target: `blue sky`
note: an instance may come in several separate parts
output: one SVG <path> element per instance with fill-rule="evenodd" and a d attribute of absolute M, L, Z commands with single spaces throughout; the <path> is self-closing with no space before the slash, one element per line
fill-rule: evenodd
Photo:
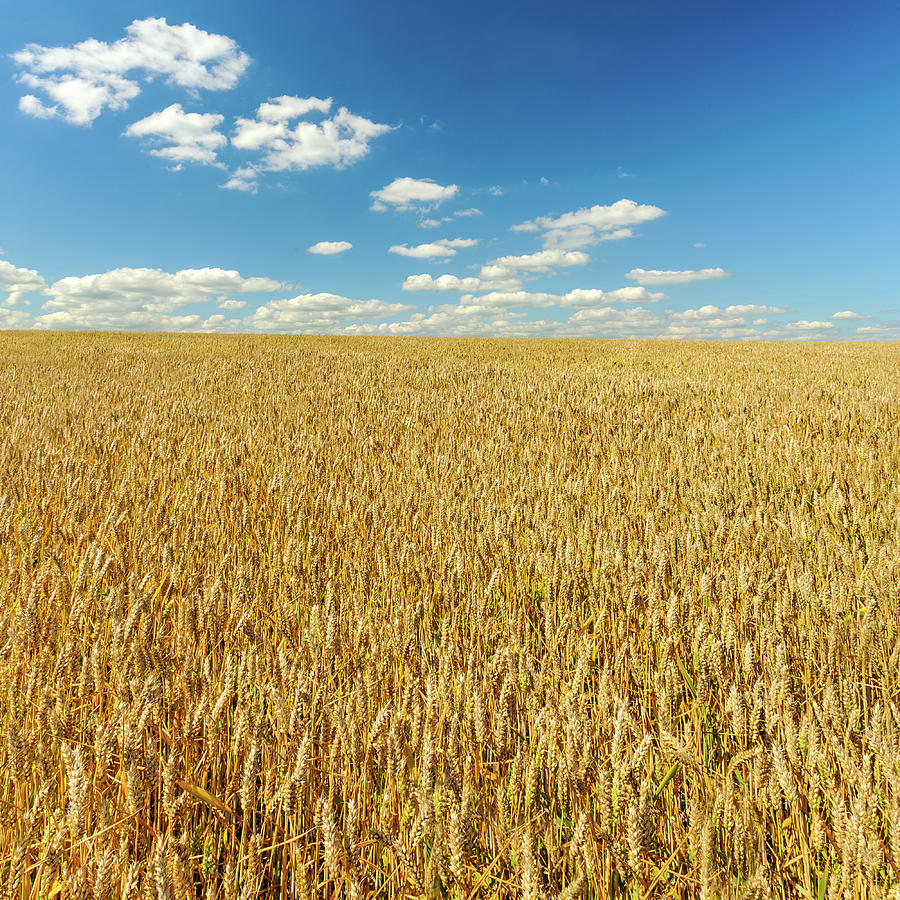
<path fill-rule="evenodd" d="M 0 39 L 0 328 L 18 328 L 769 339 L 899 339 L 900 335 L 900 119 L 900 6 L 896 2 L 756 4 L 462 2 L 454 4 L 331 2 L 233 4 L 65 3 L 36 0 L 26 8 L 9 5 Z"/>

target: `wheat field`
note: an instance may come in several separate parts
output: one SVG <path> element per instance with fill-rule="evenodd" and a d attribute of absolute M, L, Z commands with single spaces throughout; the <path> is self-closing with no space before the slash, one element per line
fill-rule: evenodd
<path fill-rule="evenodd" d="M 896 346 L 381 339 L 5 333 L 0 336 L 0 661 L 0 893 L 11 898 L 395 898 L 900 898 L 900 358 Z"/>

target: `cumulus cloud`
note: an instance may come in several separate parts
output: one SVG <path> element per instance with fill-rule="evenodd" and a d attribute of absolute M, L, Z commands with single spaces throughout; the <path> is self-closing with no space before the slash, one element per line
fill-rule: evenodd
<path fill-rule="evenodd" d="M 694 248 L 705 248 L 706 244 L 702 242 L 695 242 L 693 245 Z"/>
<path fill-rule="evenodd" d="M 762 304 L 706 305 L 684 310 L 649 308 L 667 297 L 638 284 L 607 291 L 596 288 L 578 288 L 562 293 L 525 291 L 519 281 L 493 282 L 482 277 L 413 275 L 403 284 L 404 289 L 460 293 L 458 301 L 423 308 L 377 299 L 358 300 L 324 291 L 271 300 L 248 313 L 234 316 L 249 305 L 240 294 L 281 292 L 285 284 L 263 276 L 245 278 L 237 271 L 218 268 L 186 269 L 171 273 L 156 269 L 122 268 L 92 275 L 66 277 L 48 286 L 38 272 L 0 260 L 0 288 L 13 298 L 29 290 L 45 294 L 46 301 L 36 315 L 0 304 L 0 328 L 75 328 L 170 331 L 292 333 L 413 334 L 663 338 L 685 340 L 807 340 L 834 339 L 839 322 L 859 318 L 859 314 L 823 320 L 783 320 L 792 311 L 787 307 Z M 856 328 L 857 338 L 889 340 L 900 338 L 900 322 L 879 322 Z M 526 263 L 505 261 L 527 272 L 549 259 L 528 253 Z M 471 245 L 474 239 L 460 238 L 447 243 Z"/>
<path fill-rule="evenodd" d="M 33 291 L 41 291 L 47 286 L 44 278 L 35 270 L 17 267 L 5 260 L 0 260 L 0 291 L 6 292 L 7 296 L 1 305 L 8 307 L 14 307 L 20 305 L 27 305 L 23 298 L 24 294 Z"/>
<path fill-rule="evenodd" d="M 500 279 L 486 279 L 475 276 L 470 276 L 461 278 L 450 274 L 443 274 L 436 278 L 426 273 L 407 276 L 402 285 L 402 289 L 408 291 L 430 290 L 439 291 L 474 292 L 496 290 L 516 290 L 521 288 L 521 280 L 516 278 Z"/>
<path fill-rule="evenodd" d="M 262 154 L 257 168 L 272 171 L 299 171 L 321 166 L 347 167 L 369 154 L 371 141 L 390 130 L 391 126 L 378 123 L 352 113 L 344 106 L 335 114 L 316 122 L 302 118 L 312 113 L 325 114 L 331 112 L 332 98 L 300 97 L 286 95 L 270 99 L 258 107 L 254 118 L 237 117 L 232 143 L 237 149 L 257 151 Z"/>
<path fill-rule="evenodd" d="M 770 315 L 782 315 L 790 311 L 785 307 L 755 304 L 735 304 L 724 307 L 709 304 L 698 308 L 679 311 L 666 310 L 667 324 L 661 336 L 679 339 L 773 339 L 791 336 L 790 323 L 770 324 L 768 318 L 758 318 L 759 314 Z M 747 316 L 757 316 L 748 325 Z"/>
<path fill-rule="evenodd" d="M 45 292 L 51 297 L 43 305 L 43 313 L 34 320 L 38 328 L 93 328 L 180 329 L 194 327 L 203 319 L 199 316 L 172 316 L 176 311 L 189 304 L 213 300 L 224 301 L 231 293 L 272 292 L 285 287 L 280 282 L 263 277 L 243 278 L 238 271 L 218 268 L 185 269 L 172 273 L 150 268 L 119 268 L 108 272 L 83 276 L 70 276 L 53 283 Z"/>
<path fill-rule="evenodd" d="M 782 326 L 786 329 L 794 331 L 827 331 L 832 330 L 836 327 L 834 322 L 813 320 L 798 320 L 786 323 Z"/>
<path fill-rule="evenodd" d="M 391 246 L 388 252 L 401 256 L 421 259 L 438 258 L 446 259 L 456 254 L 457 248 L 469 248 L 474 246 L 479 242 L 475 239 L 459 239 L 442 239 L 434 242 L 421 244 L 410 247 L 406 244 Z"/>
<path fill-rule="evenodd" d="M 608 206 L 599 205 L 570 212 L 554 217 L 550 216 L 540 217 L 512 226 L 513 231 L 542 233 L 545 248 L 575 249 L 592 245 L 602 241 L 623 239 L 633 237 L 634 233 L 631 227 L 666 215 L 666 211 L 656 206 L 639 204 L 629 199 L 624 198 Z"/>
<path fill-rule="evenodd" d="M 543 308 L 550 307 L 582 309 L 619 303 L 658 302 L 666 298 L 664 293 L 651 293 L 642 287 L 626 287 L 606 292 L 600 289 L 574 289 L 564 294 L 557 294 L 541 292 L 515 291 L 494 291 L 476 296 L 468 294 L 460 298 L 460 303 L 466 305 L 480 305 L 486 308 Z"/>
<path fill-rule="evenodd" d="M 123 268 L 88 276 L 62 278 L 43 291 L 50 296 L 39 315 L 0 308 L 0 327 L 50 329 L 108 329 L 142 331 L 236 332 L 290 333 L 301 332 L 337 332 L 354 323 L 413 312 L 413 305 L 375 299 L 357 300 L 330 293 L 308 293 L 267 302 L 242 317 L 228 316 L 247 307 L 247 300 L 232 298 L 229 294 L 270 293 L 288 286 L 274 279 L 259 277 L 244 278 L 238 271 L 217 268 L 187 269 L 171 273 L 156 269 Z M 221 312 L 208 313 L 185 308 L 191 304 L 214 304 Z"/>
<path fill-rule="evenodd" d="M 876 325 L 860 326 L 856 328 L 856 335 L 863 339 L 870 340 L 874 340 L 895 341 L 900 340 L 900 321 L 886 321 Z"/>
<path fill-rule="evenodd" d="M 727 278 L 732 274 L 718 267 L 698 270 L 646 270 L 642 268 L 634 268 L 624 276 L 628 279 L 646 285 L 678 284 L 703 280 Z"/>
<path fill-rule="evenodd" d="M 844 311 L 839 311 L 833 314 L 831 318 L 839 320 L 857 320 L 867 318 L 869 318 L 851 310 L 842 310 Z"/>
<path fill-rule="evenodd" d="M 477 335 L 490 336 L 578 337 L 696 339 L 758 339 L 766 336 L 764 332 L 728 321 L 687 325 L 671 322 L 665 313 L 656 313 L 643 307 L 621 308 L 606 306 L 579 309 L 564 319 L 551 318 L 531 319 L 527 313 L 478 305 L 466 306 L 448 305 L 434 308 L 427 314 L 415 314 L 407 320 L 353 329 L 358 333 Z"/>
<path fill-rule="evenodd" d="M 12 330 L 27 329 L 33 326 L 33 318 L 29 313 L 23 310 L 15 309 L 9 309 L 0 307 L 0 329 L 7 330 Z"/>
<path fill-rule="evenodd" d="M 332 104 L 332 98 L 324 98 L 311 97 L 303 98 L 291 95 L 283 95 L 276 98 L 271 98 L 257 109 L 257 121 L 264 123 L 280 123 L 304 116 L 313 111 L 328 113 Z M 266 139 L 260 143 L 268 143 Z"/>
<path fill-rule="evenodd" d="M 187 162 L 211 165 L 221 165 L 217 160 L 217 150 L 227 144 L 227 138 L 216 129 L 225 117 L 219 114 L 186 113 L 180 103 L 175 103 L 130 125 L 124 134 L 129 137 L 148 138 L 161 143 L 165 146 L 148 149 L 149 154 L 181 164 Z"/>
<path fill-rule="evenodd" d="M 430 308 L 427 312 L 417 312 L 404 321 L 387 323 L 361 324 L 345 328 L 345 332 L 359 334 L 410 334 L 463 336 L 470 335 L 524 337 L 536 337 L 653 336 L 653 331 L 661 325 L 660 317 L 640 307 L 629 309 L 604 308 L 579 310 L 563 321 L 549 318 L 530 319 L 527 312 L 521 312 L 475 303 L 467 305 L 446 304 Z"/>
<path fill-rule="evenodd" d="M 335 255 L 346 251 L 352 248 L 352 243 L 345 241 L 320 241 L 307 248 L 307 252 L 319 255 Z"/>
<path fill-rule="evenodd" d="M 587 264 L 590 260 L 588 254 L 578 251 L 567 251 L 560 249 L 551 249 L 523 255 L 510 255 L 497 258 L 488 262 L 487 267 L 508 272 L 512 271 L 523 270 L 534 272 L 548 272 L 554 267 L 582 266 Z"/>
<path fill-rule="evenodd" d="M 519 286 L 523 278 L 532 278 L 552 273 L 556 267 L 584 266 L 589 262 L 590 258 L 586 253 L 579 251 L 567 251 L 559 249 L 551 249 L 523 255 L 509 255 L 496 258 L 481 267 L 479 276 L 483 281 L 498 282 L 514 282 Z"/>
<path fill-rule="evenodd" d="M 828 335 L 820 327 L 824 323 L 800 321 L 770 325 L 764 320 L 747 325 L 746 316 L 761 311 L 774 315 L 786 314 L 787 308 L 753 304 L 719 307 L 710 305 L 691 310 L 651 309 L 635 304 L 642 301 L 655 302 L 665 298 L 663 294 L 651 294 L 641 285 L 606 292 L 596 289 L 579 289 L 561 295 L 523 291 L 496 291 L 478 296 L 466 293 L 455 303 L 436 305 L 400 321 L 356 324 L 344 330 L 355 333 L 477 335 L 496 336 L 627 337 L 707 340 L 811 339 Z M 557 309 L 546 318 L 533 318 L 537 311 Z"/>
<path fill-rule="evenodd" d="M 721 315 L 722 311 L 718 306 L 712 305 L 707 305 L 694 309 L 689 309 L 679 312 L 675 312 L 671 313 L 672 319 L 678 321 L 707 320 L 716 320 L 721 321 L 723 317 Z M 739 316 L 735 316 L 741 323 L 743 323 L 743 317 Z"/>
<path fill-rule="evenodd" d="M 691 308 L 681 311 L 668 311 L 671 332 L 677 332 L 691 329 L 682 326 L 698 324 L 705 329 L 745 326 L 747 316 L 774 315 L 781 315 L 788 312 L 788 308 L 754 304 L 735 304 L 724 307 L 708 304 L 698 308 Z M 758 325 L 767 321 L 758 319 L 752 323 Z"/>
<path fill-rule="evenodd" d="M 762 314 L 769 315 L 779 315 L 788 313 L 790 311 L 788 307 L 780 307 L 768 305 L 750 304 L 736 304 L 725 307 L 725 312 L 736 315 L 758 315 Z"/>
<path fill-rule="evenodd" d="M 505 312 L 498 315 L 497 310 L 476 306 L 464 306 L 447 304 L 430 308 L 427 313 L 417 312 L 404 321 L 388 323 L 361 323 L 346 327 L 343 332 L 350 334 L 425 335 L 445 335 L 449 336 L 502 334 L 513 333 L 513 324 L 522 320 L 525 315 Z"/>
<path fill-rule="evenodd" d="M 459 277 L 447 273 L 436 278 L 428 274 L 409 275 L 403 283 L 403 290 L 429 290 L 477 293 L 488 291 L 521 291 L 524 277 L 534 277 L 552 272 L 555 267 L 581 266 L 590 261 L 589 255 L 583 252 L 554 249 L 523 255 L 498 257 L 481 266 L 478 276 Z M 427 249 L 421 252 L 423 257 L 445 255 L 432 248 L 445 246 L 440 241 L 421 246 Z M 403 255 L 411 256 L 416 248 L 399 248 L 392 248 L 392 252 L 399 252 Z M 462 246 L 457 242 L 446 242 L 451 246 Z M 466 246 L 473 245 L 467 241 Z"/>
<path fill-rule="evenodd" d="M 431 179 L 417 179 L 409 177 L 399 177 L 384 187 L 369 194 L 375 199 L 370 209 L 383 211 L 391 207 L 398 211 L 421 210 L 433 209 L 456 195 L 459 191 L 459 185 L 441 185 Z"/>
<path fill-rule="evenodd" d="M 453 221 L 454 218 L 467 217 L 482 216 L 483 212 L 480 209 L 474 208 L 463 209 L 442 217 L 440 219 L 434 218 L 423 218 L 418 221 L 418 227 L 425 229 L 440 227 L 442 224 Z"/>
<path fill-rule="evenodd" d="M 671 314 L 674 318 L 689 319 L 710 318 L 708 317 L 725 315 L 731 317 L 766 314 L 771 315 L 788 313 L 787 307 L 778 307 L 766 305 L 746 304 L 730 305 L 724 308 L 709 304 L 696 309 L 689 309 Z"/>
<path fill-rule="evenodd" d="M 307 293 L 287 299 L 270 301 L 239 322 L 242 328 L 275 333 L 332 331 L 347 321 L 395 315 L 410 311 L 415 308 L 409 305 L 378 300 L 356 300 L 329 293 Z"/>
<path fill-rule="evenodd" d="M 455 254 L 456 251 L 437 242 L 415 245 L 411 247 L 406 244 L 396 245 L 389 247 L 389 253 L 406 257 L 422 259 L 432 258 L 439 259 L 445 259 Z"/>
<path fill-rule="evenodd" d="M 253 165 L 246 165 L 238 168 L 233 171 L 226 182 L 220 186 L 225 189 L 241 191 L 252 194 L 256 194 L 258 190 L 258 171 Z"/>
<path fill-rule="evenodd" d="M 659 327 L 662 318 L 642 307 L 630 309 L 618 309 L 607 307 L 582 309 L 574 313 L 570 318 L 570 322 L 594 326 L 598 324 L 626 326 L 637 329 L 643 332 L 651 328 Z"/>
<path fill-rule="evenodd" d="M 139 82 L 164 77 L 169 84 L 189 90 L 226 90 L 235 87 L 251 61 L 232 38 L 207 32 L 189 23 L 169 25 L 164 17 L 134 20 L 126 29 L 126 36 L 110 44 L 91 38 L 70 46 L 47 47 L 32 43 L 11 56 L 21 71 L 17 77 L 19 83 L 45 96 L 43 100 L 31 92 L 19 100 L 19 109 L 28 115 L 40 118 L 59 118 L 77 125 L 90 125 L 105 108 L 122 111 L 141 91 Z"/>

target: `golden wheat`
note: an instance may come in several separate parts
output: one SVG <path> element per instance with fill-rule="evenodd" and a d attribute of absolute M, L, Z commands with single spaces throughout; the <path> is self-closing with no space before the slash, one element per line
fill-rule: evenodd
<path fill-rule="evenodd" d="M 0 720 L 0 892 L 14 898 L 454 897 L 900 897 L 900 356 L 894 346 L 667 344 L 663 343 L 0 334 Z"/>

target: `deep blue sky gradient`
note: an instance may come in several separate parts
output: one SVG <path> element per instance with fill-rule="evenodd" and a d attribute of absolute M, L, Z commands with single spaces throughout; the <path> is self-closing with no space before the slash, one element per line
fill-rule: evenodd
<path fill-rule="evenodd" d="M 874 318 L 842 323 L 824 337 L 853 337 L 855 327 L 900 319 L 900 65 L 899 3 L 535 3 L 307 2 L 299 4 L 128 3 L 36 1 L 27 6 L 7 4 L 0 41 L 0 258 L 53 280 L 125 267 L 177 269 L 216 266 L 302 286 L 298 290 L 426 306 L 456 302 L 458 294 L 401 291 L 403 278 L 417 272 L 472 274 L 489 258 L 541 250 L 538 236 L 508 230 L 522 220 L 628 199 L 665 208 L 667 216 L 636 227 L 639 237 L 589 246 L 590 263 L 526 285 L 532 291 L 625 287 L 624 273 L 634 268 L 683 270 L 723 266 L 730 278 L 664 286 L 666 310 L 753 303 L 790 307 L 794 319 L 824 320 L 843 309 Z M 91 37 L 114 42 L 132 20 L 158 15 L 232 37 L 254 61 L 234 90 L 189 95 L 156 79 L 123 112 L 106 110 L 90 127 L 30 118 L 18 110 L 17 68 L 8 55 L 31 43 L 63 47 Z M 400 127 L 372 141 L 369 155 L 348 168 L 267 174 L 256 196 L 222 189 L 223 172 L 198 165 L 174 173 L 123 133 L 129 124 L 176 101 L 191 111 L 224 113 L 223 133 L 230 134 L 232 119 L 281 94 L 328 97 L 361 116 Z M 415 213 L 370 212 L 370 192 L 403 175 L 461 185 L 460 196 L 437 213 L 475 205 L 485 213 L 432 230 L 417 229 Z M 426 242 L 441 237 L 475 237 L 481 244 L 441 264 L 389 255 L 389 244 Z M 304 250 L 317 240 L 349 240 L 354 250 L 337 257 L 315 257 Z M 563 319 L 571 313 L 541 309 L 528 317 Z M 37 316 L 43 298 L 33 294 L 30 310 Z"/>

